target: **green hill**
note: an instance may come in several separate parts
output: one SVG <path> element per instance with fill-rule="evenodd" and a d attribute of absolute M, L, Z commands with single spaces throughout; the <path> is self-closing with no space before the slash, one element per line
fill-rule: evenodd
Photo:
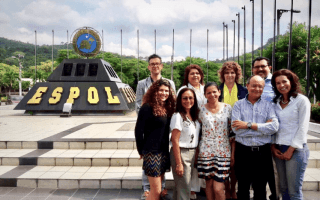
<path fill-rule="evenodd" d="M 22 41 L 11 40 L 1 37 L 0 38 L 0 63 L 4 63 L 18 66 L 18 64 L 17 59 L 13 59 L 11 58 L 13 53 L 17 51 L 20 51 L 25 53 L 25 58 L 24 56 L 23 62 L 24 70 L 27 70 L 30 66 L 34 66 L 35 64 L 35 48 L 34 44 L 21 42 Z M 37 65 L 40 65 L 40 62 L 42 62 L 53 59 L 52 58 L 52 45 L 40 45 L 42 46 L 37 45 Z M 58 50 L 63 49 L 67 49 L 67 44 L 62 44 L 64 45 L 54 45 L 53 54 L 54 59 L 55 61 L 58 56 Z M 69 49 L 72 49 L 72 46 L 69 45 Z"/>

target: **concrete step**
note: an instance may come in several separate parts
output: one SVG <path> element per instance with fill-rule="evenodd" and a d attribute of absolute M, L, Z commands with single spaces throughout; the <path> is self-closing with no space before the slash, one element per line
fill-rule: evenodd
<path fill-rule="evenodd" d="M 142 161 L 137 151 L 138 150 L 120 149 L 104 149 L 88 150 L 58 149 L 46 150 L 40 149 L 36 150 L 32 149 L 0 149 L 0 164 L 7 166 L 29 165 L 50 166 L 142 166 Z M 310 155 L 309 159 L 308 168 L 320 168 L 320 151 L 310 151 Z"/>
<path fill-rule="evenodd" d="M 0 141 L 0 149 L 84 149 L 89 149 L 87 150 L 94 149 L 136 149 L 136 145 L 134 136 L 131 136 L 127 138 L 115 138 L 101 139 L 89 140 L 85 141 L 82 139 L 71 139 L 74 141 Z M 320 138 L 318 139 L 308 139 L 307 143 L 310 151 L 320 151 Z M 308 137 L 313 137 L 312 135 Z"/>
<path fill-rule="evenodd" d="M 13 166 L 18 165 L 28 165 L 51 166 L 142 166 L 142 160 L 139 160 L 140 156 L 136 150 L 117 149 L 93 150 L 65 150 L 60 149 L 44 150 L 40 149 L 36 150 L 30 149 L 0 149 L 0 155 L 1 165 Z"/>
<path fill-rule="evenodd" d="M 86 188 L 97 189 L 141 189 L 142 173 L 142 167 L 82 167 L 60 166 L 0 166 L 0 187 L 16 187 L 35 188 L 68 189 Z M 304 177 L 303 190 L 306 191 L 320 191 L 320 169 L 308 168 Z M 171 189 L 174 187 L 172 172 L 166 172 L 166 188 Z"/>
<path fill-rule="evenodd" d="M 60 166 L 0 166 L 0 186 L 22 187 L 33 188 L 60 188 L 64 189 L 87 188 L 98 189 L 96 188 L 115 189 L 141 189 L 142 168 L 141 167 L 82 167 Z M 174 185 L 172 173 L 167 171 L 166 176 L 166 188 L 172 189 Z"/>

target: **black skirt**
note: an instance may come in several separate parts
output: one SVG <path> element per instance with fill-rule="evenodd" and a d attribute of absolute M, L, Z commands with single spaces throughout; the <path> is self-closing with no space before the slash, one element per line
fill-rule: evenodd
<path fill-rule="evenodd" d="M 149 176 L 154 177 L 158 177 L 165 173 L 165 172 L 170 170 L 170 159 L 169 154 L 147 152 L 143 154 L 143 170 L 144 170 L 146 175 Z"/>

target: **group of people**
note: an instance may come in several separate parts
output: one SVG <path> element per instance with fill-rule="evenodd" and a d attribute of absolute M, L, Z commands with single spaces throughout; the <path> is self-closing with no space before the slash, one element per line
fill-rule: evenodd
<path fill-rule="evenodd" d="M 168 194 L 165 185 L 164 173 L 172 169 L 175 185 L 173 193 L 173 199 L 196 199 L 195 192 L 200 192 L 200 187 L 205 188 L 207 200 L 239 199 L 244 200 L 250 200 L 250 187 L 252 186 L 255 200 L 266 200 L 266 186 L 268 182 L 272 194 L 269 199 L 278 199 L 276 188 L 278 184 L 283 200 L 289 199 L 294 200 L 303 199 L 302 188 L 304 173 L 306 169 L 309 155 L 307 144 L 307 135 L 311 106 L 309 100 L 302 94 L 298 76 L 291 71 L 284 69 L 271 73 L 271 66 L 268 58 L 260 57 L 255 59 L 252 64 L 252 76 L 246 81 L 246 87 L 241 86 L 239 82 L 242 78 L 241 67 L 235 62 L 231 61 L 225 62 L 219 72 L 221 86 L 212 81 L 204 85 L 204 75 L 202 69 L 197 65 L 189 65 L 185 70 L 183 86 L 176 93 L 174 82 L 161 76 L 162 64 L 161 57 L 153 53 L 148 60 L 150 73 L 150 77 L 138 82 L 136 96 L 136 109 L 138 116 L 135 129 L 136 144 L 140 157 L 143 161 L 143 197 L 149 200 L 167 199 Z M 238 187 L 236 192 L 236 184 L 238 180 Z"/>

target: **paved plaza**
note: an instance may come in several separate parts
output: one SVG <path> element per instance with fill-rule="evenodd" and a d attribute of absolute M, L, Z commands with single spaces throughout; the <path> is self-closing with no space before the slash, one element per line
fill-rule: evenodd
<path fill-rule="evenodd" d="M 134 130 L 136 119 L 136 112 L 129 112 L 124 115 L 108 116 L 83 116 L 74 116 L 66 118 L 51 115 L 31 116 L 21 111 L 12 110 L 15 105 L 2 106 L 0 108 L 0 199 L 75 199 L 140 199 L 142 193 L 141 186 L 141 169 L 142 163 L 136 150 L 134 139 Z M 320 134 L 309 131 L 308 138 L 308 145 L 310 149 L 310 158 L 303 185 L 305 199 L 319 199 L 320 167 Z M 167 172 L 166 177 L 166 185 L 171 195 L 174 185 L 172 173 Z M 198 199 L 205 199 L 205 196 L 198 195 Z"/>

